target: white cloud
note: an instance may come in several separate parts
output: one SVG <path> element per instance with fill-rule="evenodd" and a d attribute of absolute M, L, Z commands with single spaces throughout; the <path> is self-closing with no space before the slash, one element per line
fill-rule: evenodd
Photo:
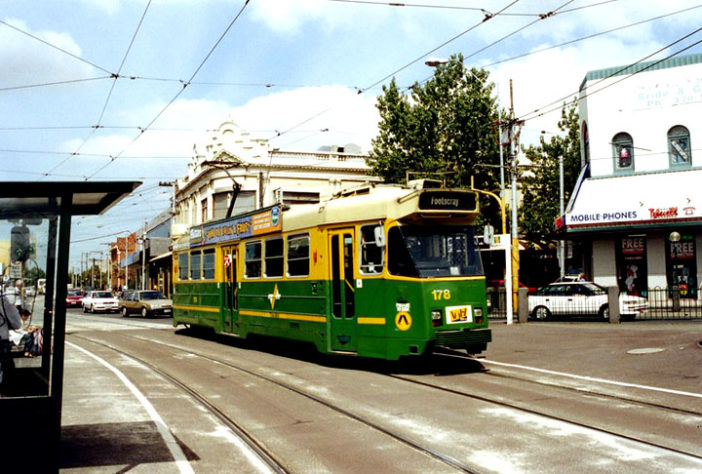
<path fill-rule="evenodd" d="M 0 42 L 3 46 L 0 50 L 0 86 L 11 87 L 77 79 L 94 76 L 97 70 L 58 49 L 62 50 L 74 56 L 80 57 L 82 52 L 80 47 L 69 34 L 47 30 L 32 30 L 24 21 L 13 19 L 4 20 L 9 26 L 0 24 Z M 40 38 L 43 42 L 32 37 Z M 54 48 L 45 43 L 55 46 Z"/>

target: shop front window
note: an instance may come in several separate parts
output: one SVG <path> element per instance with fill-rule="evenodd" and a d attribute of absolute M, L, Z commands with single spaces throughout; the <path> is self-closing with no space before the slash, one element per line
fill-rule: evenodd
<path fill-rule="evenodd" d="M 648 279 L 646 244 L 646 236 L 628 236 L 618 239 L 617 252 L 617 272 L 618 284 L 620 291 L 625 291 L 627 294 L 648 297 Z"/>
<path fill-rule="evenodd" d="M 614 159 L 614 169 L 615 173 L 622 172 L 634 172 L 634 149 L 632 136 L 627 133 L 621 132 L 614 136 L 612 140 Z"/>
<path fill-rule="evenodd" d="M 697 299 L 698 284 L 697 279 L 695 236 L 671 232 L 666 241 L 666 261 L 667 279 L 669 291 L 673 289 L 679 290 L 680 298 Z"/>
<path fill-rule="evenodd" d="M 669 160 L 671 167 L 686 167 L 691 166 L 691 157 L 690 136 L 689 131 L 686 127 L 678 125 L 670 129 L 668 133 L 668 142 Z"/>

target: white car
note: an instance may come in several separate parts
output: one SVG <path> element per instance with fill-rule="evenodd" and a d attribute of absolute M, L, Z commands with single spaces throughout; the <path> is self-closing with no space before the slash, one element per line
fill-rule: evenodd
<path fill-rule="evenodd" d="M 83 297 L 82 302 L 82 306 L 83 312 L 119 312 L 119 303 L 117 298 L 113 296 L 111 292 L 107 291 L 89 291 L 86 296 Z"/>
<path fill-rule="evenodd" d="M 548 319 L 554 316 L 578 316 L 597 315 L 605 319 L 609 319 L 608 295 L 606 289 L 592 282 L 559 282 L 540 288 L 535 295 L 529 295 L 528 300 L 529 313 L 532 318 L 541 320 Z M 634 319 L 636 315 L 645 311 L 648 307 L 647 299 L 637 296 L 633 296 L 621 293 L 619 299 L 620 315 L 622 319 Z"/>

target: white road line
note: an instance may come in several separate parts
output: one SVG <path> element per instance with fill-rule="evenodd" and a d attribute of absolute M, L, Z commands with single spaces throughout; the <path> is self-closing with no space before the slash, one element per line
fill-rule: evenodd
<path fill-rule="evenodd" d="M 157 428 L 173 457 L 181 473 L 195 473 L 180 446 L 178 444 L 164 421 L 153 406 L 134 384 L 118 369 L 107 362 L 103 359 L 85 349 L 70 342 L 66 341 L 67 345 L 79 350 L 95 360 L 102 365 L 115 374 L 134 395 L 140 402 L 147 412 Z"/>
<path fill-rule="evenodd" d="M 613 385 L 623 387 L 634 388 L 671 394 L 697 398 L 702 398 L 702 394 L 698 393 L 674 390 L 637 384 L 609 380 L 595 377 L 583 376 L 526 366 L 501 362 L 493 361 L 486 359 L 479 359 L 480 362 L 506 367 L 519 369 L 570 378 L 587 381 Z"/>

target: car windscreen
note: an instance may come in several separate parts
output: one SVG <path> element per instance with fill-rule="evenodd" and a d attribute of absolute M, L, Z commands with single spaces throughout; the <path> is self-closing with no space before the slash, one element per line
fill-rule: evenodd
<path fill-rule="evenodd" d="M 434 277 L 465 276 L 483 275 L 483 269 L 479 253 L 474 240 L 474 228 L 470 226 L 447 226 L 435 225 L 429 226 L 403 225 L 391 228 L 388 235 L 388 265 L 390 273 L 401 276 L 425 278 Z"/>
<path fill-rule="evenodd" d="M 109 292 L 97 292 L 92 295 L 95 298 L 111 298 L 114 296 Z"/>

